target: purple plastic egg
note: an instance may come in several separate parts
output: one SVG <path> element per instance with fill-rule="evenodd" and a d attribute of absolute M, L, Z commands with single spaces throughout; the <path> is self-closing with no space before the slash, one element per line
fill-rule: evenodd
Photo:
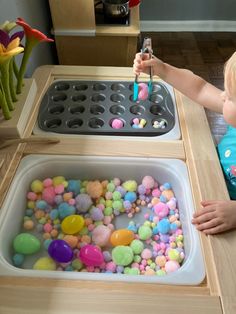
<path fill-rule="evenodd" d="M 48 248 L 48 253 L 52 259 L 53 259 L 57 262 L 62 263 L 66 263 L 71 261 L 73 257 L 73 252 L 71 248 L 67 242 L 63 240 L 59 239 L 56 239 L 51 242 Z"/>
<path fill-rule="evenodd" d="M 87 244 L 89 245 L 85 245 L 80 249 L 79 256 L 81 262 L 87 266 L 99 266 L 104 263 L 104 258 L 102 253 L 100 249 L 97 247 L 93 245 L 91 245 Z"/>

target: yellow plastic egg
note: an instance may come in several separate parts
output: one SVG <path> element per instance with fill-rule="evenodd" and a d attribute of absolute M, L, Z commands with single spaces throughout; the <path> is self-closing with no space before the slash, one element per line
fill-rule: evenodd
<path fill-rule="evenodd" d="M 110 241 L 113 246 L 128 245 L 133 241 L 134 237 L 134 235 L 133 231 L 126 229 L 119 229 L 115 231 L 111 234 Z"/>
<path fill-rule="evenodd" d="M 52 258 L 48 257 L 42 257 L 38 259 L 33 266 L 33 269 L 36 270 L 56 270 L 56 264 L 54 260 Z"/>
<path fill-rule="evenodd" d="M 66 234 L 75 234 L 79 232 L 84 226 L 84 218 L 80 215 L 71 215 L 69 216 L 68 216 L 62 221 L 61 226 L 62 231 Z"/>

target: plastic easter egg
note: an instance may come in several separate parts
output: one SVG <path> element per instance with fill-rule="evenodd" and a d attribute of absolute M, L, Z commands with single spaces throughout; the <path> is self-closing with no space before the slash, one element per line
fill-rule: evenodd
<path fill-rule="evenodd" d="M 126 229 L 119 229 L 115 231 L 114 231 L 111 236 L 110 239 L 111 244 L 114 246 L 125 245 L 129 245 L 133 240 L 134 239 L 134 235 L 133 231 Z"/>
<path fill-rule="evenodd" d="M 27 255 L 33 254 L 40 250 L 40 241 L 33 235 L 29 233 L 21 233 L 16 236 L 13 242 L 13 246 L 15 251 L 22 254 Z"/>
<path fill-rule="evenodd" d="M 56 239 L 51 242 L 48 248 L 48 253 L 52 259 L 53 259 L 57 262 L 62 263 L 66 263 L 71 261 L 73 257 L 73 251 L 70 246 L 66 241 L 60 239 Z"/>
<path fill-rule="evenodd" d="M 99 248 L 93 245 L 88 244 L 88 245 L 83 246 L 80 250 L 79 255 L 79 257 L 83 264 L 84 264 L 87 266 L 99 266 L 104 263 L 104 258 L 102 253 Z"/>
<path fill-rule="evenodd" d="M 54 260 L 52 258 L 48 257 L 42 257 L 38 259 L 33 266 L 33 269 L 36 270 L 56 270 L 56 264 Z"/>
<path fill-rule="evenodd" d="M 61 228 L 64 233 L 67 234 L 75 234 L 77 233 L 83 228 L 84 224 L 84 218 L 80 215 L 72 215 L 65 217 L 61 224 Z"/>

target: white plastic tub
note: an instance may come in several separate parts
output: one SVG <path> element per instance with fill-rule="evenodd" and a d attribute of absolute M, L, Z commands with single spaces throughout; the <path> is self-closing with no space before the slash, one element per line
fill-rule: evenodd
<path fill-rule="evenodd" d="M 0 222 L 0 275 L 5 276 L 17 276 L 93 280 L 158 283 L 167 284 L 190 285 L 196 285 L 202 282 L 205 276 L 204 264 L 198 234 L 195 228 L 190 222 L 193 212 L 193 204 L 187 170 L 185 163 L 179 160 L 174 159 L 111 157 L 96 157 L 31 155 L 22 159 L 1 209 Z M 25 197 L 31 183 L 35 179 L 42 179 L 52 176 L 62 175 L 69 179 L 87 179 L 92 180 L 97 179 L 101 180 L 110 178 L 119 177 L 122 181 L 132 179 L 140 182 L 145 175 L 152 175 L 158 182 L 162 183 L 167 182 L 171 183 L 173 190 L 178 201 L 178 204 L 184 237 L 185 259 L 181 267 L 175 272 L 162 276 L 129 275 L 119 274 L 54 271 L 42 271 L 18 268 L 12 265 L 12 243 L 15 236 L 20 232 L 23 218 L 26 206 L 26 199 Z M 123 219 L 129 219 L 122 214 L 122 219 L 117 222 L 121 228 Z"/>

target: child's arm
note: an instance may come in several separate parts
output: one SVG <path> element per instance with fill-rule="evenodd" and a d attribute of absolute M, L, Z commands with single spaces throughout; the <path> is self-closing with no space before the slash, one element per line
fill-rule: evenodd
<path fill-rule="evenodd" d="M 141 57 L 140 53 L 137 53 L 134 62 L 134 73 L 138 75 L 142 72 L 149 74 L 149 67 L 152 66 L 153 74 L 158 76 L 188 97 L 205 107 L 217 112 L 222 113 L 222 109 L 223 103 L 221 96 L 222 91 L 195 74 L 189 70 L 177 68 L 165 63 L 153 56 L 152 59 L 147 60 L 148 56 L 145 54 Z"/>
<path fill-rule="evenodd" d="M 203 208 L 194 213 L 193 217 L 192 222 L 198 230 L 203 232 L 206 234 L 217 234 L 229 230 L 236 228 L 236 201 L 225 201 L 206 201 L 200 202 Z"/>

